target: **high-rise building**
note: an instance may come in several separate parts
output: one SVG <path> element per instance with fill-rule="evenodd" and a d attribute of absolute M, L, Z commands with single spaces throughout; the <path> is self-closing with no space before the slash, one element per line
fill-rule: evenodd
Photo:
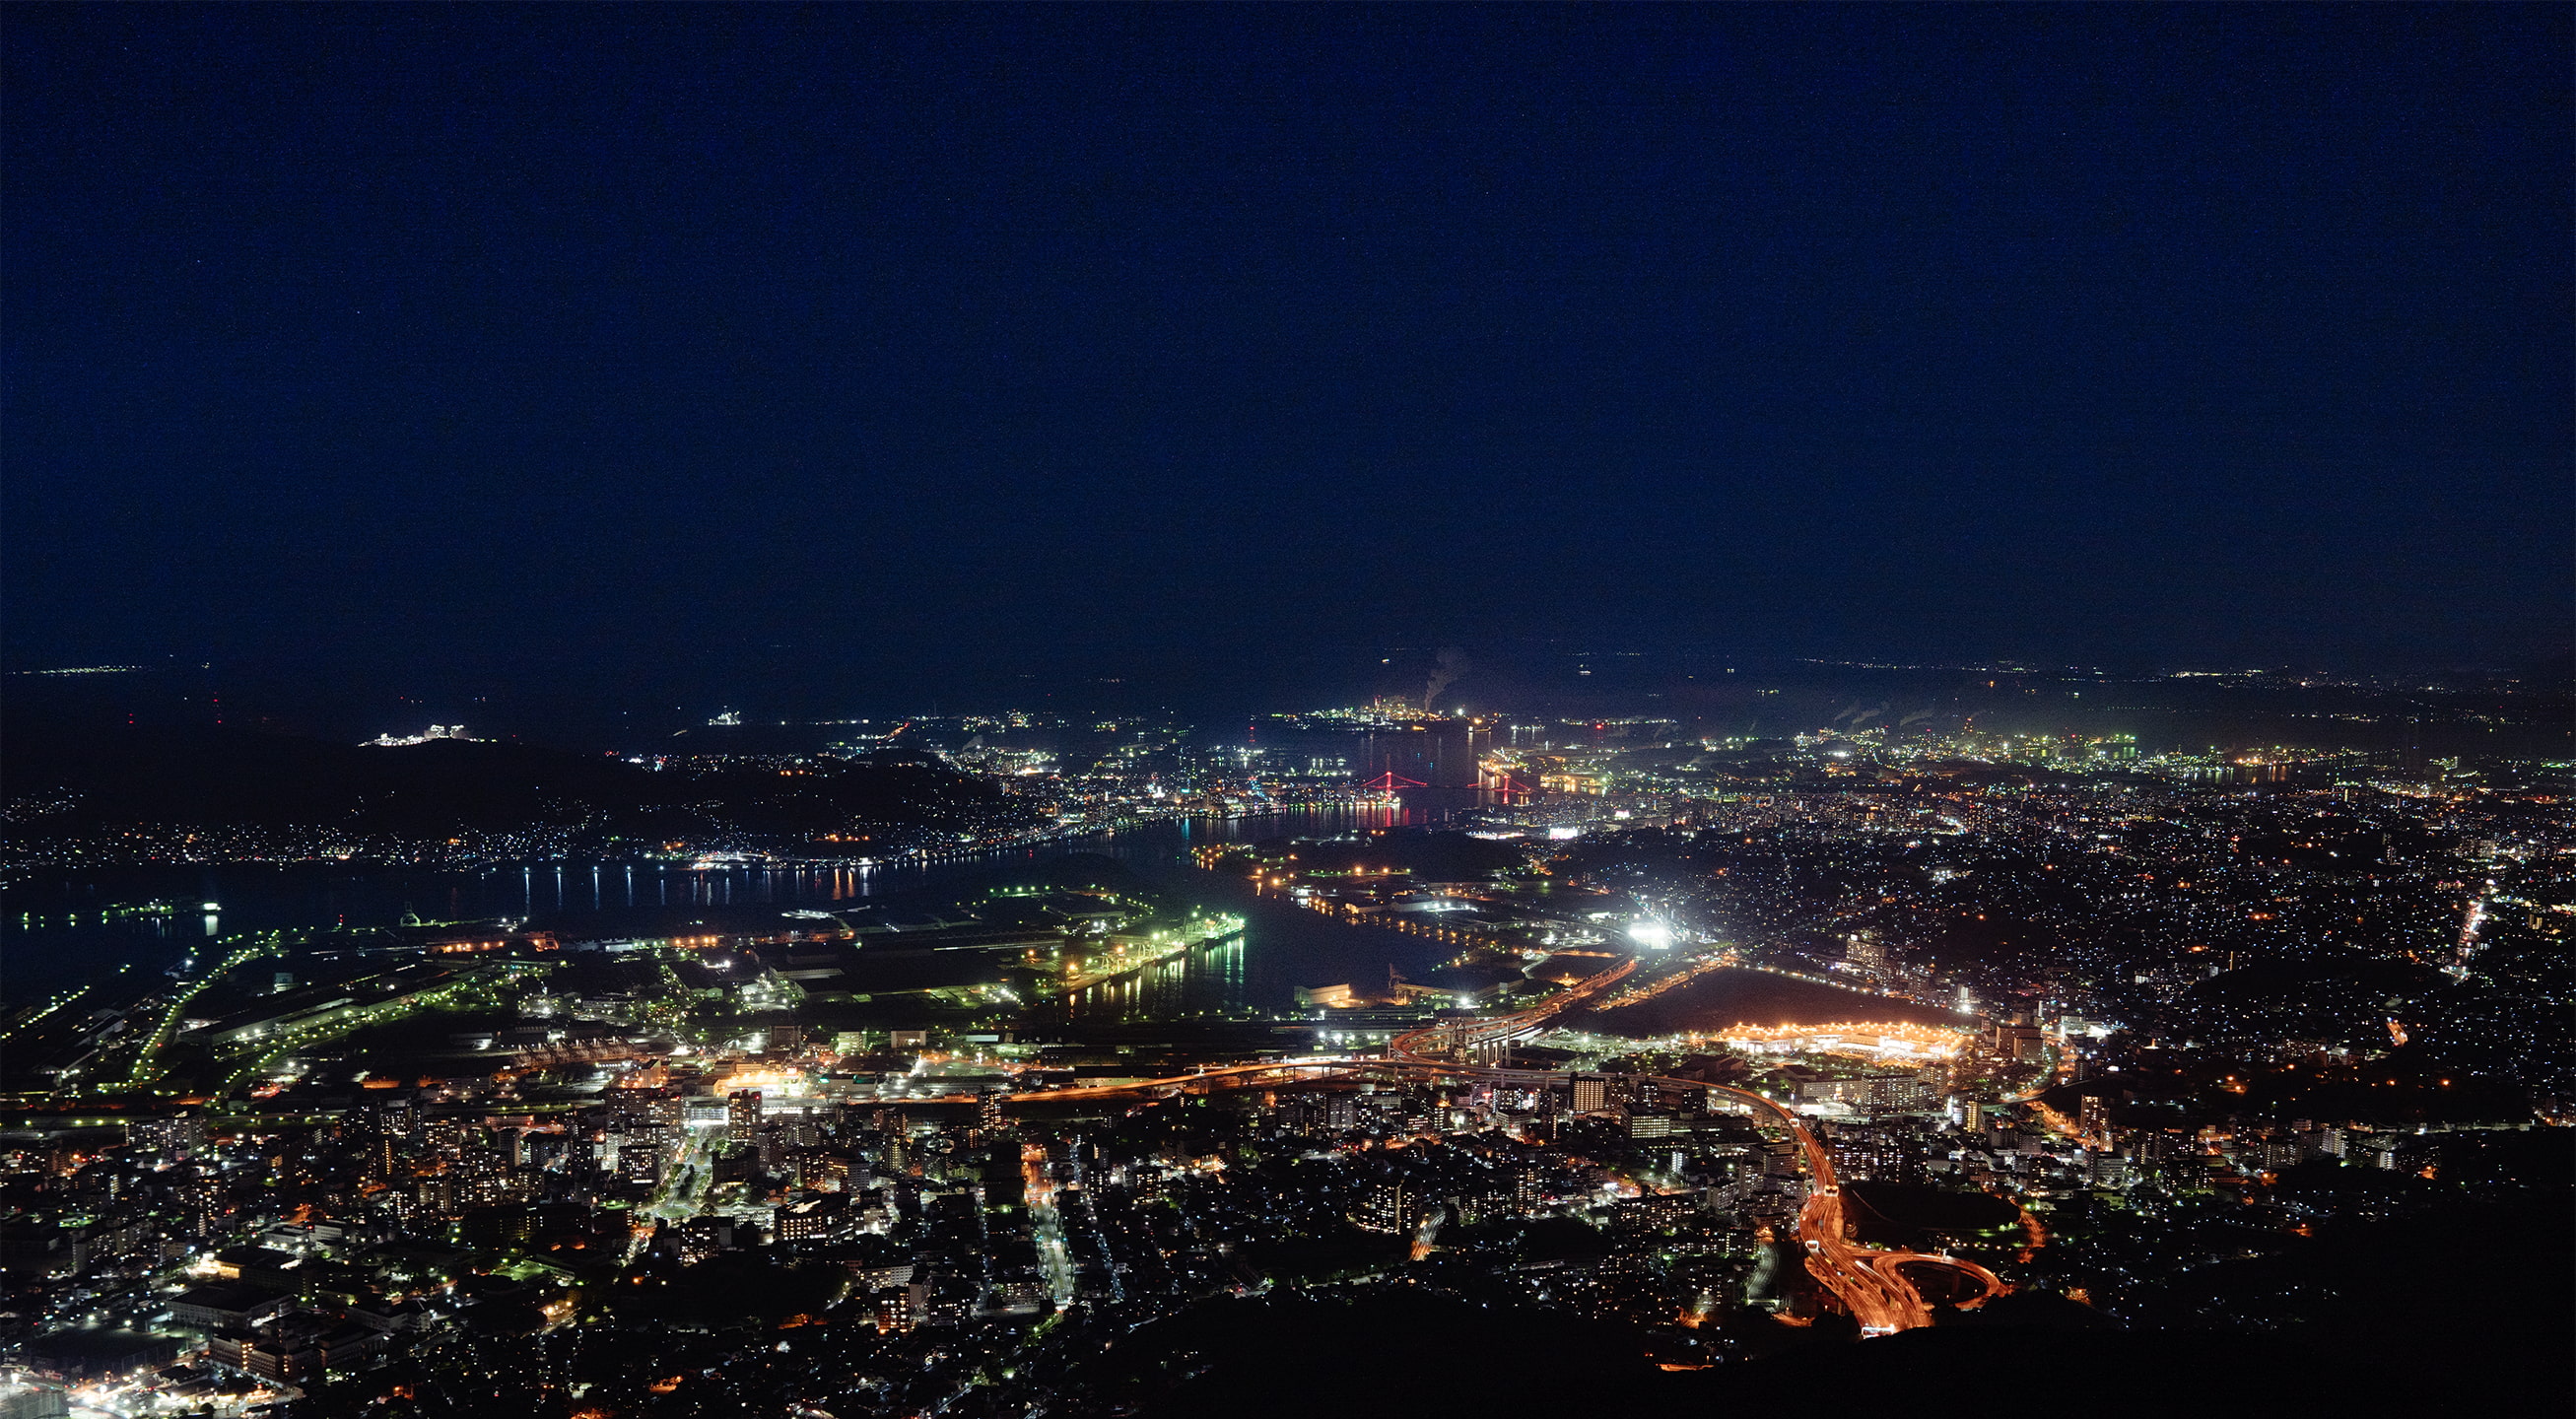
<path fill-rule="evenodd" d="M 1346 1093 L 1336 1093 L 1329 1096 L 1324 1113 L 1324 1123 L 1327 1131 L 1336 1134 L 1348 1131 L 1357 1127 L 1359 1113 L 1357 1097 Z"/>
<path fill-rule="evenodd" d="M 2044 1038 L 2037 1026 L 2024 1023 L 1999 1023 L 1993 1028 L 1992 1047 L 1995 1053 L 2005 1058 L 2017 1060 L 2029 1060 L 2041 1058 L 2044 1048 Z"/>
<path fill-rule="evenodd" d="M 1365 1229 L 1387 1232 L 1400 1232 L 1410 1229 L 1420 1218 L 1428 1196 L 1399 1179 L 1379 1182 L 1372 1185 L 1365 1195 L 1361 1211 L 1353 1220 Z"/>
<path fill-rule="evenodd" d="M 842 1234 L 856 1224 L 846 1193 L 829 1192 L 794 1201 L 777 1209 L 773 1223 L 778 1241 L 786 1242 L 828 1239 Z"/>
<path fill-rule="evenodd" d="M 160 1159 L 175 1161 L 184 1159 L 203 1147 L 204 1137 L 203 1120 L 196 1115 L 183 1114 L 170 1117 L 137 1119 L 128 1125 L 129 1143 L 139 1150 Z"/>
<path fill-rule="evenodd" d="M 1846 939 L 1845 963 L 1853 971 L 1866 977 L 1876 978 L 1887 973 L 1891 962 L 1886 946 L 1871 932 L 1861 932 Z"/>
<path fill-rule="evenodd" d="M 436 1174 L 418 1178 L 415 1183 L 415 1200 L 420 1212 L 431 1217 L 446 1218 L 456 1216 L 459 1210 L 458 1177 L 447 1174 Z"/>
<path fill-rule="evenodd" d="M 452 1118 L 432 1119 L 423 1126 L 427 1152 L 435 1159 L 453 1160 L 462 1156 L 466 1146 L 468 1125 L 465 1121 Z"/>
<path fill-rule="evenodd" d="M 1800 1174 L 1800 1155 L 1797 1143 L 1785 1139 L 1765 1140 L 1758 1150 L 1762 1159 L 1762 1172 L 1766 1177 L 1793 1178 Z"/>
<path fill-rule="evenodd" d="M 729 1094 L 727 1112 L 727 1136 L 729 1141 L 748 1145 L 756 1142 L 763 1117 L 763 1096 L 759 1090 L 738 1090 Z"/>
<path fill-rule="evenodd" d="M 1576 1075 L 1571 1078 L 1569 1085 L 1569 1106 L 1572 1113 L 1583 1114 L 1601 1111 L 1606 1106 L 1608 1095 L 1608 1080 L 1599 1076 Z"/>
<path fill-rule="evenodd" d="M 1872 1109 L 1883 1112 L 1918 1112 L 1930 1109 L 1934 1101 L 1932 1082 L 1920 1073 L 1896 1071 L 1872 1076 L 1869 1080 L 1868 1101 Z"/>

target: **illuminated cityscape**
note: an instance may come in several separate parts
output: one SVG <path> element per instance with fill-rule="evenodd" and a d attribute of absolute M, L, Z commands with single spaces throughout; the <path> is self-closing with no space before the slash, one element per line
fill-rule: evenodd
<path fill-rule="evenodd" d="M 793 833 L 711 797 L 691 839 L 620 832 L 604 810 L 548 830 L 493 820 L 442 842 L 392 834 L 42 833 L 84 800 L 65 783 L 19 823 L 18 942 L 116 939 L 144 958 L 13 1007 L 7 1029 L 9 1251 L 20 1391 L 106 1412 L 369 1412 L 440 1387 L 642 1395 L 671 1413 L 750 1403 L 837 1414 L 1115 1409 L 1164 1384 L 1082 1356 L 1208 1316 L 1430 1296 L 1617 1328 L 1647 1375 L 1716 1375 L 1815 1345 L 1962 1323 L 2197 1334 L 2328 1322 L 2299 1281 L 2339 1229 L 2434 1224 L 2455 1209 L 2560 1201 L 2576 1073 L 2567 937 L 2576 923 L 2576 762 L 2322 747 L 2181 751 L 2124 733 L 1987 736 L 1949 708 L 1895 727 L 1840 722 L 1765 737 L 1680 721 L 1279 714 L 1215 736 L 1178 722 L 1065 720 L 1033 712 L 812 726 L 816 750 L 611 756 L 610 785 L 831 783 L 893 772 L 907 794 Z M 499 912 L 484 919 L 289 920 L 295 880 L 354 871 Z M 61 909 L 62 892 L 213 869 L 245 895 Z M 2501 719 L 2540 730 L 2566 698 L 2505 690 Z M 432 734 L 360 753 L 499 753 Z"/>
<path fill-rule="evenodd" d="M 63 2 L 8 15 L 0 685 L 0 1419 L 1559 1419 L 1563 1416 L 2556 1414 L 2576 1385 L 2576 622 L 2566 6 L 104 6 Z"/>

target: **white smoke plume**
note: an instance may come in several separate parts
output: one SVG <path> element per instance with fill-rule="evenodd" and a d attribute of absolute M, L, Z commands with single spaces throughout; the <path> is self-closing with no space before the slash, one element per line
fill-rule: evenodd
<path fill-rule="evenodd" d="M 1440 693 L 1450 684 L 1468 672 L 1471 664 L 1463 652 L 1453 647 L 1444 647 L 1438 653 L 1434 668 L 1426 685 L 1421 707 L 1426 711 L 1435 711 Z"/>

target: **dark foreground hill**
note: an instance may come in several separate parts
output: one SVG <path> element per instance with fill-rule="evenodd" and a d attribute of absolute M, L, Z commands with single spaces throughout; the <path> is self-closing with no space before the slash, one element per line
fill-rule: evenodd
<path fill-rule="evenodd" d="M 1125 1336 L 1087 1367 L 1089 1413 L 1133 1413 L 1155 1418 L 1219 1414 L 1249 1419 L 1338 1413 L 1404 1415 L 1411 1419 L 1493 1419 L 1572 1414 L 1978 1415 L 2023 1412 L 2044 1392 L 2064 1395 L 2069 1412 L 2105 1416 L 2297 1412 L 2357 1415 L 2463 1413 L 2518 1401 L 2523 1413 L 2566 1414 L 2563 1337 L 2546 1344 L 2551 1317 L 2498 1317 L 2485 1329 L 2465 1318 L 2493 1304 L 2476 1297 L 2404 1299 L 2382 1318 L 2293 1335 L 2132 1330 L 2077 1303 L 2046 1295 L 2007 1298 L 1992 1314 L 1864 1342 L 1826 1322 L 1800 1331 L 1748 1312 L 1731 1321 L 1760 1356 L 1684 1371 L 1658 1366 L 1623 1329 L 1558 1313 L 1487 1308 L 1404 1287 L 1345 1298 L 1280 1297 L 1216 1302 Z M 2453 1318 L 2427 1324 L 2424 1317 L 2444 1304 L 2459 1308 Z"/>

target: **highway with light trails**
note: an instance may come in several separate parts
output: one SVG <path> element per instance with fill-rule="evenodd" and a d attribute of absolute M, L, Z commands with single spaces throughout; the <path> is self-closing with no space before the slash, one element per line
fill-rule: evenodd
<path fill-rule="evenodd" d="M 1760 1094 L 1704 1081 L 1652 1075 L 1609 1075 L 1626 1082 L 1727 1097 L 1772 1120 L 1797 1139 L 1811 1182 L 1796 1228 L 1811 1273 L 1858 1323 L 1864 1334 L 1886 1334 L 1932 1324 L 1932 1307 L 1915 1278 L 1941 1275 L 1970 1291 L 1950 1303 L 1971 1309 L 2012 1289 L 1986 1267 L 1942 1254 L 1866 1247 L 1854 1243 L 1844 1211 L 1844 1196 L 1830 1153 L 1791 1109 Z M 1634 958 L 1570 987 L 1538 1008 L 1494 1019 L 1432 1025 L 1395 1038 L 1386 1057 L 1330 1057 L 1223 1067 L 1170 1078 L 1014 1093 L 1009 1102 L 1033 1104 L 1115 1098 L 1163 1098 L 1237 1088 L 1363 1078 L 1411 1081 L 1426 1077 L 1463 1078 L 1544 1088 L 1562 1077 L 1551 1072 L 1461 1063 L 1429 1053 L 1438 1048 L 1469 1049 L 1529 1036 L 1573 1006 L 1605 992 L 1636 969 Z M 950 1094 L 905 1102 L 963 1102 L 975 1096 Z"/>

